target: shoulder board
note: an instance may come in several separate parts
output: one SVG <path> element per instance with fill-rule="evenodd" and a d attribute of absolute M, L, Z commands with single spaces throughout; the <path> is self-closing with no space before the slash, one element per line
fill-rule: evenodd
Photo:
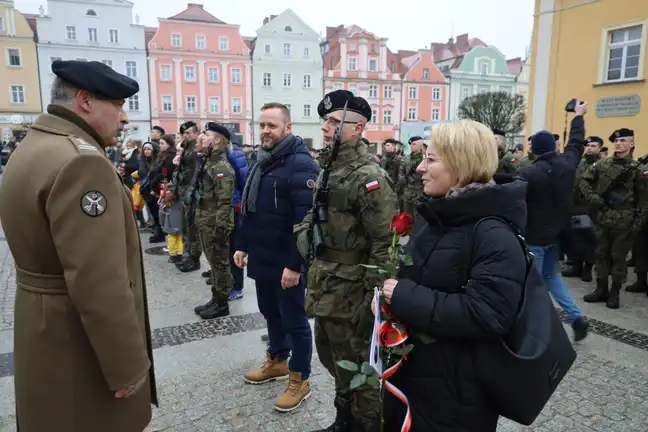
<path fill-rule="evenodd" d="M 98 149 L 94 146 L 87 142 L 81 138 L 73 135 L 67 137 L 70 142 L 76 147 L 79 153 L 99 153 Z"/>

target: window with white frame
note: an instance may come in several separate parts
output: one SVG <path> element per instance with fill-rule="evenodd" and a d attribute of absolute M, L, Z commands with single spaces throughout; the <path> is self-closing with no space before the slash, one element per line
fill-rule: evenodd
<path fill-rule="evenodd" d="M 209 69 L 208 67 L 208 82 L 213 83 L 215 83 L 219 81 L 219 69 L 214 67 L 210 67 Z"/>
<path fill-rule="evenodd" d="M 441 98 L 441 93 L 440 88 L 433 88 L 432 95 L 432 100 L 437 101 L 439 101 Z"/>
<path fill-rule="evenodd" d="M 232 83 L 235 84 L 241 84 L 242 79 L 241 74 L 242 76 L 242 72 L 241 69 L 237 68 L 233 68 L 232 70 L 231 68 L 231 75 Z"/>
<path fill-rule="evenodd" d="M 22 65 L 21 53 L 19 49 L 17 48 L 8 48 L 7 51 L 7 66 L 12 67 L 21 67 Z"/>
<path fill-rule="evenodd" d="M 22 85 L 11 85 L 10 88 L 11 98 L 11 102 L 14 104 L 24 104 L 25 102 L 25 97 L 24 86 Z"/>
<path fill-rule="evenodd" d="M 415 107 L 409 107 L 408 110 L 407 119 L 410 120 L 417 120 L 418 116 L 417 113 L 417 108 Z"/>
<path fill-rule="evenodd" d="M 310 48 L 308 47 L 304 47 L 303 52 L 303 57 L 306 58 L 310 57 Z"/>
<path fill-rule="evenodd" d="M 138 111 L 140 110 L 139 101 L 139 97 L 138 95 L 134 95 L 129 98 L 128 99 L 128 110 L 131 111 Z"/>
<path fill-rule="evenodd" d="M 127 61 L 126 64 L 126 75 L 129 77 L 133 78 L 137 78 L 137 63 L 134 61 Z"/>
<path fill-rule="evenodd" d="M 490 74 L 491 63 L 490 60 L 487 60 L 483 59 L 485 60 L 480 60 L 478 63 L 478 69 L 479 73 L 483 75 L 487 75 Z"/>
<path fill-rule="evenodd" d="M 423 70 L 423 74 L 422 79 L 425 80 L 429 80 L 430 73 L 430 69 L 428 68 L 424 68 Z"/>
<path fill-rule="evenodd" d="M 388 124 L 392 124 L 392 111 L 390 110 L 383 110 L 383 124 L 390 125 Z"/>
<path fill-rule="evenodd" d="M 206 43 L 205 36 L 201 35 L 196 35 L 195 42 L 195 47 L 198 49 L 205 49 L 206 47 Z"/>
<path fill-rule="evenodd" d="M 185 77 L 185 81 L 195 81 L 196 79 L 196 71 L 195 66 L 189 65 L 185 65 L 184 68 Z"/>
<path fill-rule="evenodd" d="M 461 85 L 461 98 L 464 99 L 465 99 L 471 96 L 472 94 L 472 86 L 470 85 Z"/>
<path fill-rule="evenodd" d="M 354 43 L 350 43 L 349 47 L 349 51 L 355 51 L 356 49 L 356 44 Z"/>
<path fill-rule="evenodd" d="M 194 96 L 187 96 L 186 99 L 186 112 L 189 113 L 196 113 L 197 110 L 196 105 L 196 97 Z"/>
<path fill-rule="evenodd" d="M 377 98 L 378 96 L 378 85 L 372 84 L 370 85 L 369 86 L 369 97 L 372 98 Z"/>
<path fill-rule="evenodd" d="M 171 65 L 166 65 L 162 64 L 164 65 L 160 65 L 160 80 L 163 81 L 171 81 L 172 77 L 171 72 Z"/>
<path fill-rule="evenodd" d="M 334 83 L 334 89 L 337 90 L 342 90 L 344 87 L 345 86 L 341 83 Z"/>
<path fill-rule="evenodd" d="M 312 88 L 312 76 L 309 74 L 305 74 L 303 78 L 303 87 L 306 88 Z"/>
<path fill-rule="evenodd" d="M 220 37 L 219 42 L 219 47 L 221 51 L 225 51 L 229 50 L 229 39 L 226 37 Z"/>
<path fill-rule="evenodd" d="M 271 54 L 271 45 L 269 44 L 265 44 L 264 47 L 264 53 L 267 55 Z"/>
<path fill-rule="evenodd" d="M 88 28 L 88 41 L 93 42 L 97 42 L 98 40 L 97 29 L 95 28 Z"/>
<path fill-rule="evenodd" d="M 209 103 L 209 112 L 212 113 L 219 113 L 220 111 L 220 101 L 219 97 L 210 97 L 208 101 Z"/>
<path fill-rule="evenodd" d="M 356 84 L 349 84 L 348 89 L 350 92 L 357 96 L 358 94 L 358 85 Z"/>
<path fill-rule="evenodd" d="M 240 114 L 242 111 L 242 99 L 239 97 L 236 97 L 232 98 L 232 113 L 235 114 Z"/>
<path fill-rule="evenodd" d="M 377 70 L 377 60 L 375 59 L 371 59 L 369 62 L 369 71 L 372 72 L 376 72 Z"/>
<path fill-rule="evenodd" d="M 173 105 L 172 96 L 162 96 L 162 111 L 165 112 L 172 112 L 173 110 Z"/>
<path fill-rule="evenodd" d="M 431 120 L 434 121 L 438 121 L 440 118 L 440 110 L 437 108 L 433 108 L 432 111 Z"/>
<path fill-rule="evenodd" d="M 386 85 L 385 87 L 384 85 L 384 90 L 383 97 L 386 99 L 391 99 L 392 97 L 392 86 L 390 85 Z"/>
<path fill-rule="evenodd" d="M 372 124 L 376 124 L 377 122 L 377 118 L 378 114 L 377 110 L 373 109 L 372 112 L 372 116 L 370 122 Z"/>
<path fill-rule="evenodd" d="M 304 104 L 303 107 L 303 117 L 311 117 L 311 105 L 309 104 Z"/>
<path fill-rule="evenodd" d="M 291 44 L 287 43 L 285 43 L 283 47 L 283 52 L 284 56 L 291 56 L 292 51 Z"/>
<path fill-rule="evenodd" d="M 355 56 L 350 56 L 352 57 L 348 57 L 348 70 L 351 71 L 356 71 L 356 60 L 357 60 Z"/>
<path fill-rule="evenodd" d="M 54 57 L 50 57 L 50 62 L 52 63 L 57 60 L 62 60 L 62 57 L 52 56 Z M 106 64 L 105 61 L 101 61 L 105 63 L 103 64 Z M 112 66 L 111 63 L 109 66 L 113 67 Z"/>
<path fill-rule="evenodd" d="M 263 73 L 263 86 L 266 87 L 271 87 L 272 85 L 272 74 L 267 72 Z"/>
<path fill-rule="evenodd" d="M 292 75 L 289 73 L 284 73 L 283 76 L 283 86 L 286 87 L 291 87 L 292 85 Z"/>
<path fill-rule="evenodd" d="M 408 99 L 413 100 L 417 100 L 418 98 L 418 87 L 413 86 L 409 86 L 411 87 L 408 87 Z"/>
<path fill-rule="evenodd" d="M 607 61 L 605 77 L 605 81 L 614 81 L 633 80 L 639 78 L 639 72 L 643 27 L 642 25 L 635 26 L 613 30 L 608 33 L 607 44 Z"/>
<path fill-rule="evenodd" d="M 118 30 L 114 29 L 110 29 L 109 31 L 109 35 L 110 43 L 117 44 L 119 43 L 119 37 Z"/>
<path fill-rule="evenodd" d="M 175 33 L 171 35 L 171 43 L 172 47 L 176 48 L 180 48 L 182 44 L 182 42 L 181 35 L 176 33 Z"/>
<path fill-rule="evenodd" d="M 66 39 L 69 40 L 76 40 L 76 30 L 75 26 L 66 26 Z"/>

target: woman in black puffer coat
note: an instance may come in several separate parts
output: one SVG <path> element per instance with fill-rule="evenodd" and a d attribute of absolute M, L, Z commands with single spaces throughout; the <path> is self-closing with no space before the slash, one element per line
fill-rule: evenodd
<path fill-rule="evenodd" d="M 432 141 L 418 170 L 422 176 L 425 196 L 419 201 L 417 222 L 407 249 L 413 259 L 413 266 L 402 268 L 399 279 L 384 282 L 382 293 L 396 319 L 408 326 L 414 334 L 424 333 L 436 340 L 427 345 L 413 335 L 414 348 L 401 368 L 390 381 L 408 397 L 412 416 L 412 432 L 496 432 L 498 417 L 479 381 L 476 353 L 480 345 L 494 343 L 511 328 L 520 303 L 526 271 L 525 256 L 510 224 L 523 231 L 526 221 L 526 184 L 518 179 L 500 184 L 493 177 L 498 165 L 497 148 L 492 132 L 482 124 L 466 120 L 455 123 L 436 125 L 432 133 Z M 387 391 L 384 406 L 387 431 L 400 431 L 407 407 Z M 473 234 L 476 223 L 486 217 L 499 217 L 507 222 L 490 219 L 481 222 Z"/>

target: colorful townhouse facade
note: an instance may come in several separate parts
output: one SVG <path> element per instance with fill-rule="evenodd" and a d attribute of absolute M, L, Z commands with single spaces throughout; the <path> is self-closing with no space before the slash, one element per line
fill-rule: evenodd
<path fill-rule="evenodd" d="M 588 101 L 590 106 L 586 121 L 588 135 L 597 135 L 606 139 L 618 128 L 634 129 L 636 146 L 635 157 L 648 153 L 648 125 L 643 114 L 643 104 L 648 98 L 646 59 L 648 40 L 648 2 L 633 0 L 603 1 L 563 0 L 536 0 L 532 49 L 532 64 L 530 82 L 529 120 L 527 124 L 527 135 L 545 129 L 562 134 L 565 122 L 565 104 L 573 98 Z"/>
<path fill-rule="evenodd" d="M 34 34 L 26 19 L 15 7 L 13 0 L 0 0 L 0 45 L 4 59 L 4 64 L 0 69 L 0 81 L 4 84 L 0 93 L 0 128 L 2 132 L 1 141 L 9 141 L 13 139 L 21 139 L 27 131 L 27 126 L 34 121 L 42 111 L 41 95 L 38 68 L 36 45 L 34 41 Z"/>
<path fill-rule="evenodd" d="M 249 48 L 241 36 L 238 25 L 227 24 L 204 9 L 203 5 L 190 3 L 184 11 L 169 18 L 159 20 L 159 26 L 148 42 L 148 65 L 152 124 L 161 126 L 169 133 L 176 133 L 183 122 L 192 121 L 202 125 L 209 121 L 216 121 L 224 124 L 245 143 L 253 142 L 252 106 L 252 64 Z"/>

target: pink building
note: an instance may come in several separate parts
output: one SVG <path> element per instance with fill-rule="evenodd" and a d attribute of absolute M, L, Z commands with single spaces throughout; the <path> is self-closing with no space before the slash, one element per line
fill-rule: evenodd
<path fill-rule="evenodd" d="M 159 27 L 155 33 L 148 31 L 149 73 L 152 124 L 161 126 L 169 133 L 177 132 L 181 124 L 190 120 L 202 125 L 209 121 L 218 121 L 229 127 L 231 131 L 242 135 L 243 142 L 251 142 L 252 100 L 252 67 L 250 51 L 240 34 L 238 25 L 227 24 L 205 11 L 202 5 L 190 3 L 184 11 L 172 17 L 159 20 Z"/>

